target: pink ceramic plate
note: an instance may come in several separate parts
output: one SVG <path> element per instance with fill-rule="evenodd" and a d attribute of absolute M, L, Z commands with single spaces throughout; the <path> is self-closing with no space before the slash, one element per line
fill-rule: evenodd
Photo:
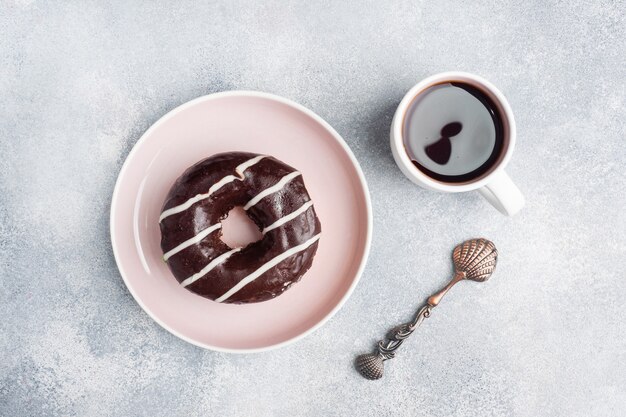
<path fill-rule="evenodd" d="M 231 352 L 252 352 L 281 346 L 307 335 L 331 317 L 349 297 L 363 270 L 371 242 L 372 217 L 368 190 L 360 167 L 346 144 L 335 130 L 313 112 L 289 100 L 265 93 L 236 91 L 214 94 L 193 100 L 171 111 L 150 127 L 133 148 L 122 168 L 113 195 L 111 211 L 111 238 L 116 261 L 125 283 L 140 306 L 160 325 L 182 339 L 205 348 Z M 301 171 L 322 225 L 322 237 L 312 266 L 299 283 L 274 300 L 250 305 L 220 304 L 193 294 L 178 284 L 162 260 L 158 219 L 165 196 L 173 182 L 188 167 L 207 156 L 226 151 L 247 151 L 275 156 Z"/>

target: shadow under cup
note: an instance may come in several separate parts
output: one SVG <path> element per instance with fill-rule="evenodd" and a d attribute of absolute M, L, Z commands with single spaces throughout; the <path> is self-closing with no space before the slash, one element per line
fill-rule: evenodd
<path fill-rule="evenodd" d="M 402 141 L 405 153 L 417 169 L 430 178 L 438 182 L 453 185 L 469 184 L 478 181 L 492 173 L 503 161 L 507 150 L 510 146 L 511 128 L 508 116 L 501 102 L 491 89 L 476 80 L 460 78 L 441 80 L 428 85 L 415 94 L 402 116 Z M 490 123 L 489 131 L 493 130 L 493 138 L 490 142 L 491 151 L 476 159 L 472 154 L 481 146 L 485 146 L 485 138 L 462 137 L 462 128 L 458 130 L 461 134 L 446 137 L 446 129 L 453 124 L 476 124 L 477 112 L 482 113 L 483 120 L 478 121 L 484 126 Z M 453 165 L 464 158 L 469 160 L 467 172 L 444 172 L 451 170 L 448 164 Z M 431 154 L 427 156 L 429 148 L 449 153 L 443 157 L 446 163 L 436 163 Z M 416 112 L 420 112 L 425 115 L 420 122 Z M 459 95 L 463 100 L 454 99 L 454 94 Z M 452 152 L 452 161 L 446 162 Z M 466 141 L 459 146 L 454 146 L 459 144 L 462 139 Z"/>

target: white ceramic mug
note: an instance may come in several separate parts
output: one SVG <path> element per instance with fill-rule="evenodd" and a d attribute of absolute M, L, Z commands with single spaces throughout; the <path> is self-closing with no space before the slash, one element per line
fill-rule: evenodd
<path fill-rule="evenodd" d="M 486 80 L 478 76 L 462 72 L 444 72 L 426 78 L 413 87 L 404 97 L 397 108 L 392 122 L 390 136 L 392 153 L 399 168 L 412 182 L 429 189 L 447 192 L 461 192 L 477 190 L 497 209 L 502 213 L 511 216 L 520 210 L 524 204 L 524 199 L 523 195 L 504 170 L 511 157 L 514 149 L 516 137 L 516 129 L 514 117 L 509 104 L 504 96 L 496 87 Z M 492 100 L 500 114 L 504 130 L 503 141 L 503 148 L 500 155 L 487 172 L 466 182 L 445 182 L 430 177 L 416 167 L 408 155 L 404 143 L 403 133 L 406 113 L 414 99 L 431 86 L 447 82 L 460 82 L 469 84 L 477 88 Z"/>

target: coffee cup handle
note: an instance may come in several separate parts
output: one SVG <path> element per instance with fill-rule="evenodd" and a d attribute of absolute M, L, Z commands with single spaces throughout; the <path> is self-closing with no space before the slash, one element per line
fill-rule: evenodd
<path fill-rule="evenodd" d="M 499 211 L 505 215 L 512 216 L 518 212 L 524 205 L 525 201 L 524 196 L 503 169 L 493 174 L 491 181 L 478 190 L 485 199 Z"/>

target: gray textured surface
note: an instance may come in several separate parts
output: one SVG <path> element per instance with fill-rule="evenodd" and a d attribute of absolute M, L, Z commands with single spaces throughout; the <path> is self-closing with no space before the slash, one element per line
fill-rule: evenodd
<path fill-rule="evenodd" d="M 0 1 L 0 385 L 0 415 L 290 416 L 294 415 L 555 416 L 618 416 L 626 414 L 625 212 L 626 116 L 625 3 L 575 0 L 547 6 L 544 1 L 264 2 L 56 2 Z M 162 330 L 139 308 L 125 288 L 114 263 L 108 233 L 108 210 L 115 179 L 125 157 L 142 132 L 166 111 L 196 96 L 229 89 L 260 89 L 289 97 L 316 111 L 344 136 L 362 165 L 372 192 L 375 231 L 371 256 L 360 285 L 344 308 L 324 327 L 298 344 L 270 353 L 241 356 L 214 353 L 191 346 Z M 477 194 L 445 195 L 416 188 L 397 171 L 389 152 L 387 133 L 394 108 L 409 87 L 430 73 L 451 69 L 473 71 L 493 81 L 508 97 L 517 116 L 519 140 L 509 171 L 527 197 L 527 207 L 513 220 L 495 213 Z M 352 356 L 370 348 L 391 324 L 405 320 L 424 297 L 442 284 L 449 273 L 449 251 L 457 241 L 479 234 L 494 239 L 502 255 L 493 281 L 457 288 L 390 365 L 384 383 L 363 381 L 352 368 Z"/>

